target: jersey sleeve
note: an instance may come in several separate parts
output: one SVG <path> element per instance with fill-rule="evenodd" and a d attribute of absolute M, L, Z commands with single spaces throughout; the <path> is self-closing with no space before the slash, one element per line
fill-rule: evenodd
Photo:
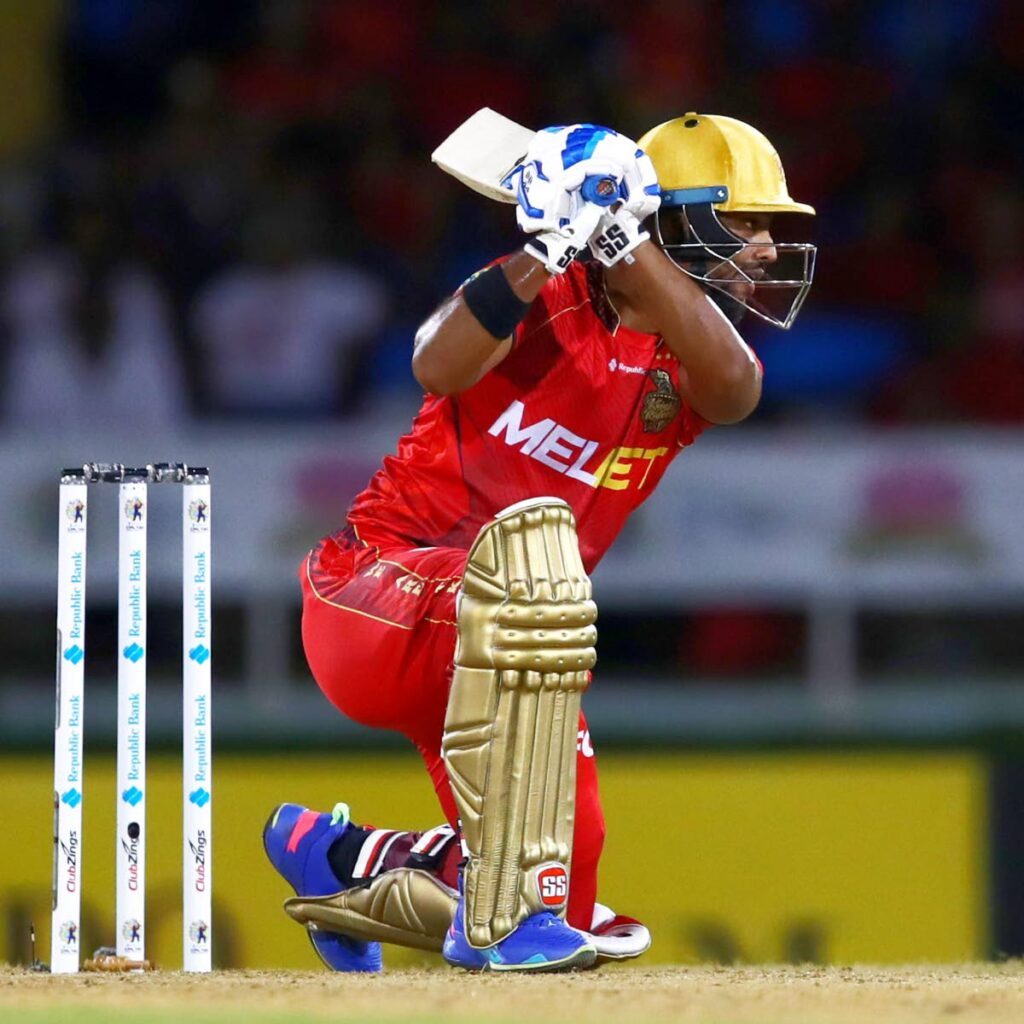
<path fill-rule="evenodd" d="M 462 282 L 454 292 L 455 295 L 460 294 L 470 282 L 478 277 L 487 270 L 493 267 L 503 265 L 514 253 L 508 253 L 493 260 L 477 270 Z"/>
<path fill-rule="evenodd" d="M 713 422 L 706 419 L 693 409 L 684 400 L 682 407 L 676 442 L 679 447 L 687 447 L 691 445 L 708 429 L 715 426 Z"/>

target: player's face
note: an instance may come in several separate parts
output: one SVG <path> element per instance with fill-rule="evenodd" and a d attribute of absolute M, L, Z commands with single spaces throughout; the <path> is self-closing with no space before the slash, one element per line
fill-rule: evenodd
<path fill-rule="evenodd" d="M 719 221 L 726 229 L 746 243 L 731 260 L 722 262 L 709 273 L 708 277 L 721 281 L 728 292 L 738 299 L 747 300 L 753 296 L 758 281 L 766 279 L 768 275 L 768 268 L 777 261 L 777 253 L 771 233 L 771 214 L 734 212 L 717 214 Z"/>
<path fill-rule="evenodd" d="M 692 220 L 683 207 L 664 207 L 650 220 L 650 230 L 669 257 L 686 273 L 731 298 L 740 306 L 778 326 L 791 325 L 805 298 L 813 276 L 816 246 L 808 240 L 808 218 L 801 214 L 778 214 L 715 211 L 717 231 L 702 212 L 699 227 L 692 224 L 700 210 L 696 208 Z"/>

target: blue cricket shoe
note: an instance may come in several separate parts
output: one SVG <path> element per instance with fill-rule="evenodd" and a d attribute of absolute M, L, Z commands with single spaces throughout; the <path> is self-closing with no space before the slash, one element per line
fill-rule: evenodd
<path fill-rule="evenodd" d="M 331 813 L 322 813 L 294 804 L 286 803 L 278 806 L 267 821 L 263 833 L 264 848 L 270 862 L 299 896 L 319 896 L 339 892 L 345 888 L 332 872 L 327 857 L 328 848 L 350 827 L 349 807 L 343 803 L 337 804 Z M 382 969 L 382 953 L 380 943 L 362 940 L 335 932 L 306 929 L 314 948 L 325 964 L 334 971 L 379 973 Z"/>
<path fill-rule="evenodd" d="M 533 972 L 549 972 L 581 969 L 594 965 L 597 951 L 585 935 L 570 926 L 550 912 L 542 912 L 529 916 L 509 936 L 490 947 L 481 950 L 471 946 L 465 934 L 464 921 L 465 897 L 460 895 L 455 915 L 445 939 L 442 954 L 450 965 L 472 971 Z"/>

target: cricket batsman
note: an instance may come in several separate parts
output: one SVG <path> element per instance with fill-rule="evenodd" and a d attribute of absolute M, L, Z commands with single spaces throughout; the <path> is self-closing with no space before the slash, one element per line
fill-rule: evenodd
<path fill-rule="evenodd" d="M 646 928 L 597 904 L 597 873 L 605 832 L 593 748 L 580 703 L 596 659 L 596 608 L 588 578 L 631 514 L 655 489 L 674 458 L 712 425 L 737 423 L 754 411 L 761 393 L 761 365 L 736 328 L 747 313 L 789 328 L 810 288 L 815 252 L 805 229 L 780 242 L 786 219 L 806 225 L 814 209 L 790 198 L 780 158 L 768 139 L 753 127 L 729 117 L 690 113 L 655 127 L 636 143 L 608 128 L 582 124 L 537 131 L 526 154 L 501 185 L 513 194 L 525 245 L 478 272 L 429 316 L 417 333 L 411 368 L 427 394 L 411 428 L 351 507 L 341 529 L 317 543 L 302 564 L 304 650 L 319 687 L 340 712 L 367 726 L 400 731 L 418 746 L 448 822 L 424 833 L 356 826 L 343 803 L 327 814 L 282 803 L 265 826 L 264 845 L 272 864 L 296 891 L 285 910 L 306 926 L 320 956 L 335 970 L 380 970 L 382 940 L 441 952 L 449 964 L 470 970 L 537 971 L 576 969 L 640 954 L 651 942 Z"/>

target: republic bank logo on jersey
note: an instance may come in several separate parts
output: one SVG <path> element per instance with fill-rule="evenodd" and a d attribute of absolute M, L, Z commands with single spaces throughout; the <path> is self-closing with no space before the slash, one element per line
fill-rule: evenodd
<path fill-rule="evenodd" d="M 544 418 L 532 424 L 524 425 L 525 404 L 518 400 L 514 400 L 488 429 L 488 433 L 553 470 L 594 488 L 601 487 L 617 490 L 644 487 L 651 468 L 657 459 L 668 454 L 667 447 L 649 448 L 614 447 L 603 456 L 596 468 L 588 469 L 595 461 L 600 442 L 581 437 L 551 418 Z"/>
<path fill-rule="evenodd" d="M 617 371 L 621 373 L 639 375 L 648 374 L 647 368 L 642 366 L 636 366 L 620 363 L 614 356 L 609 360 L 608 367 L 609 371 L 613 373 Z"/>

